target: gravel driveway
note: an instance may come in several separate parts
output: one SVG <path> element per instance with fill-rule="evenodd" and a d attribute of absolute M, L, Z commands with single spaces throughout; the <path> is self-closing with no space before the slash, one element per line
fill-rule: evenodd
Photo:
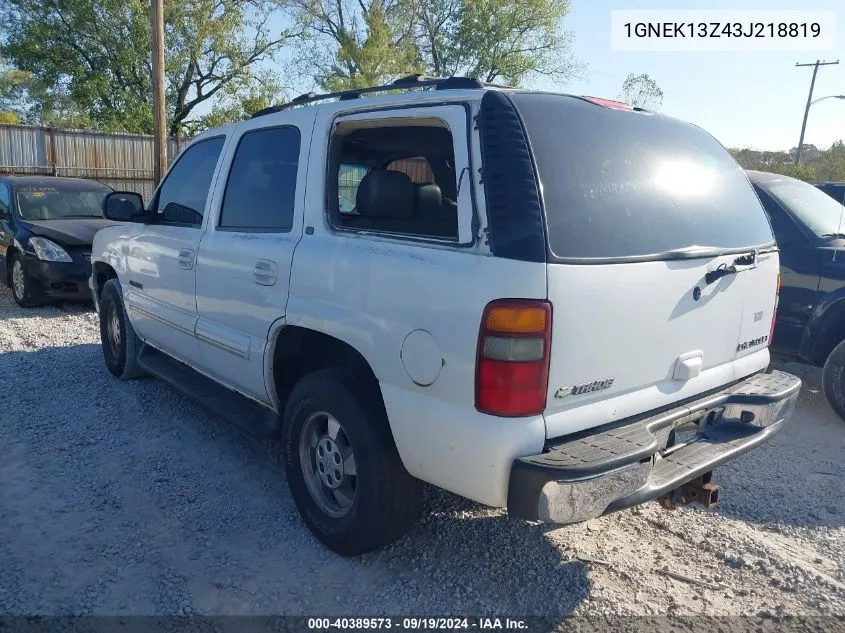
<path fill-rule="evenodd" d="M 317 543 L 300 522 L 286 485 L 277 445 L 254 440 L 151 378 L 122 384 L 107 373 L 101 355 L 96 314 L 82 305 L 21 311 L 0 287 L 0 614 L 153 614 L 450 615 L 745 614 L 845 615 L 845 425 L 830 411 L 818 389 L 819 373 L 788 366 L 806 376 L 805 390 L 791 425 L 766 446 L 717 471 L 714 480 L 722 485 L 723 501 L 715 511 L 686 508 L 667 513 L 654 503 L 580 525 L 557 529 L 508 518 L 505 514 L 430 488 L 422 522 L 392 548 L 354 560 L 340 559 Z"/>

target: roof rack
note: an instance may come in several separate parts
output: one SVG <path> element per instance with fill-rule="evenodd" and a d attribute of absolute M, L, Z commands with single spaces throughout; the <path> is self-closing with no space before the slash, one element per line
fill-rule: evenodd
<path fill-rule="evenodd" d="M 474 78 L 464 77 L 431 77 L 420 74 L 415 74 L 397 79 L 391 83 L 378 86 L 359 88 L 323 94 L 317 94 L 313 92 L 304 93 L 286 103 L 272 106 L 263 109 L 253 114 L 251 118 L 255 118 L 296 106 L 332 99 L 337 99 L 342 101 L 356 99 L 366 94 L 396 90 L 409 90 L 423 88 L 432 88 L 436 90 L 461 89 L 481 89 L 494 86 L 490 84 L 486 84 Z"/>

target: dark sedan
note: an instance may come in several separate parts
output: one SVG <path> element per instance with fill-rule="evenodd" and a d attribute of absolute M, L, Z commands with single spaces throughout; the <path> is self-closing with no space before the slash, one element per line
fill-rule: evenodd
<path fill-rule="evenodd" d="M 88 279 L 91 272 L 90 253 L 94 235 L 101 228 L 115 223 L 102 219 L 101 203 L 104 197 L 111 189 L 97 182 L 82 179 L 36 176 L 0 177 L 0 277 L 11 289 L 15 302 L 24 307 L 32 307 L 56 299 L 91 300 Z"/>

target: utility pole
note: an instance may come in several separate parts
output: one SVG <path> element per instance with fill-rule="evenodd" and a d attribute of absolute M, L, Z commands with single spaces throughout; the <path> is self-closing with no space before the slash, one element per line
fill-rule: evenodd
<path fill-rule="evenodd" d="M 827 62 L 822 60 L 818 60 L 814 63 L 805 63 L 807 64 L 796 63 L 796 67 L 807 67 L 811 66 L 814 68 L 807 101 L 804 114 L 799 142 L 796 153 L 796 165 L 800 164 L 803 143 L 808 115 L 809 109 L 811 105 L 814 86 L 818 70 L 820 66 L 835 65 L 839 64 L 839 61 Z"/>
<path fill-rule="evenodd" d="M 163 0 L 152 0 L 151 23 L 152 47 L 152 90 L 154 138 L 154 150 L 153 154 L 155 186 L 160 182 L 167 169 L 166 110 L 164 68 L 164 37 Z"/>

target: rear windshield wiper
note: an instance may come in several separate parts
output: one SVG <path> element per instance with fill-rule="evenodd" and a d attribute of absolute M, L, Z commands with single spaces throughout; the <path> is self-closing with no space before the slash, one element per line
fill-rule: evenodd
<path fill-rule="evenodd" d="M 826 233 L 821 235 L 820 237 L 825 237 L 838 238 L 842 239 L 845 238 L 845 233 L 841 233 L 838 232 L 834 233 Z"/>

